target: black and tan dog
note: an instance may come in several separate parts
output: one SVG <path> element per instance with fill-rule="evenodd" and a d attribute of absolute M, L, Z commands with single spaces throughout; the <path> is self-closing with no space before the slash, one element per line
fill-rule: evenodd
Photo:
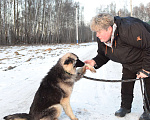
<path fill-rule="evenodd" d="M 43 79 L 38 90 L 35 95 L 32 105 L 31 105 L 29 114 L 24 113 L 20 114 L 15 114 L 4 117 L 5 120 L 58 120 L 58 118 L 61 114 L 62 108 L 64 109 L 65 113 L 69 116 L 71 120 L 78 120 L 73 113 L 70 104 L 70 97 L 73 89 L 74 83 L 80 79 L 82 74 L 85 74 L 86 70 L 86 67 L 88 67 L 90 71 L 95 72 L 95 69 L 89 65 L 87 64 L 85 64 L 81 61 L 80 61 L 76 55 L 72 53 L 67 53 L 61 58 L 59 60 L 55 66 L 53 66 L 46 76 Z M 78 67 L 82 67 L 77 70 L 75 69 Z"/>

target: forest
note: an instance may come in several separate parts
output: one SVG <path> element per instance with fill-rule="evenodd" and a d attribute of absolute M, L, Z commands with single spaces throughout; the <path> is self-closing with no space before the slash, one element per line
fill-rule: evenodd
<path fill-rule="evenodd" d="M 0 0 L 0 44 L 1 46 L 6 45 L 28 45 L 45 44 L 68 43 L 76 43 L 76 19 L 77 17 L 78 29 L 78 39 L 80 43 L 92 41 L 92 38 L 93 34 L 90 29 L 89 23 L 85 23 L 84 20 L 84 7 L 80 5 L 80 3 L 75 2 L 72 0 Z M 132 14 L 133 17 L 136 17 L 146 22 L 150 23 L 150 2 L 146 5 L 142 4 L 142 3 L 138 6 L 133 7 Z M 97 12 L 108 12 L 113 14 L 114 15 L 118 15 L 123 17 L 127 16 L 131 16 L 131 14 L 127 9 L 126 7 L 121 8 L 123 9 L 116 10 L 116 3 L 111 3 L 105 8 L 101 7 L 97 8 Z M 77 11 L 76 13 L 76 9 L 77 7 Z M 76 18 L 76 14 L 77 12 L 77 16 Z"/>

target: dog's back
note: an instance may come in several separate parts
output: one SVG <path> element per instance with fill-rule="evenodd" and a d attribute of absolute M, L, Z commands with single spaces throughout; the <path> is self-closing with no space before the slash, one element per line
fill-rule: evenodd
<path fill-rule="evenodd" d="M 59 86 L 61 82 L 64 82 L 62 81 L 68 78 L 70 79 L 69 76 L 65 76 L 65 73 L 62 67 L 59 62 L 48 72 L 48 73 L 42 81 L 40 86 L 38 90 L 35 95 L 33 102 L 30 108 L 30 114 L 33 116 L 38 116 L 38 118 L 42 118 L 41 117 L 39 114 L 44 111 L 44 112 L 48 110 L 48 108 L 54 105 L 59 104 L 60 104 L 60 100 L 65 96 L 65 91 Z M 42 116 L 43 118 L 43 115 Z"/>

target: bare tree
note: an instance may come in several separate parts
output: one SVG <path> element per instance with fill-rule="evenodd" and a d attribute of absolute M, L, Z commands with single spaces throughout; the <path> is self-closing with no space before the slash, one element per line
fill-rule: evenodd
<path fill-rule="evenodd" d="M 116 14 L 116 3 L 114 2 L 113 1 L 110 5 L 110 13 L 115 16 Z"/>
<path fill-rule="evenodd" d="M 71 0 L 0 0 L 0 45 L 6 45 L 27 44 L 37 44 L 58 43 L 72 43 L 76 42 L 75 33 L 75 7 L 76 3 L 75 3 Z M 79 22 L 79 28 L 80 32 L 79 34 L 80 42 L 84 42 L 90 40 L 91 40 L 92 34 L 90 30 L 89 26 L 87 27 L 84 22 L 84 7 L 80 8 L 80 4 L 79 6 L 78 16 Z"/>
<path fill-rule="evenodd" d="M 146 21 L 149 21 L 150 23 L 150 2 L 149 2 L 146 7 L 146 11 L 145 9 L 146 13 L 146 17 L 147 15 Z"/>
<path fill-rule="evenodd" d="M 1 12 L 2 12 L 1 8 L 2 4 L 2 0 L 0 0 L 0 40 L 0 44 L 2 44 L 2 13 Z"/>

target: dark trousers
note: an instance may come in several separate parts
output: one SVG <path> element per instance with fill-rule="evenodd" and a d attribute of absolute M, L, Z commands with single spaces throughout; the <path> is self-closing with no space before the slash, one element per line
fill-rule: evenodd
<path fill-rule="evenodd" d="M 132 105 L 133 98 L 134 96 L 133 91 L 135 82 L 122 82 L 121 87 L 121 107 L 128 109 L 131 109 Z M 145 100 L 147 101 L 145 101 L 148 107 L 147 109 L 149 109 L 150 105 L 149 107 L 148 100 L 150 104 L 150 78 L 145 78 L 144 81 L 145 88 L 147 93 L 147 98 L 149 98 Z M 136 77 L 136 73 L 134 73 L 131 71 L 125 68 L 123 68 L 123 73 L 122 78 L 123 80 L 130 79 L 135 79 Z M 140 87 L 139 89 L 141 89 Z M 142 100 L 141 102 L 143 102 Z"/>

